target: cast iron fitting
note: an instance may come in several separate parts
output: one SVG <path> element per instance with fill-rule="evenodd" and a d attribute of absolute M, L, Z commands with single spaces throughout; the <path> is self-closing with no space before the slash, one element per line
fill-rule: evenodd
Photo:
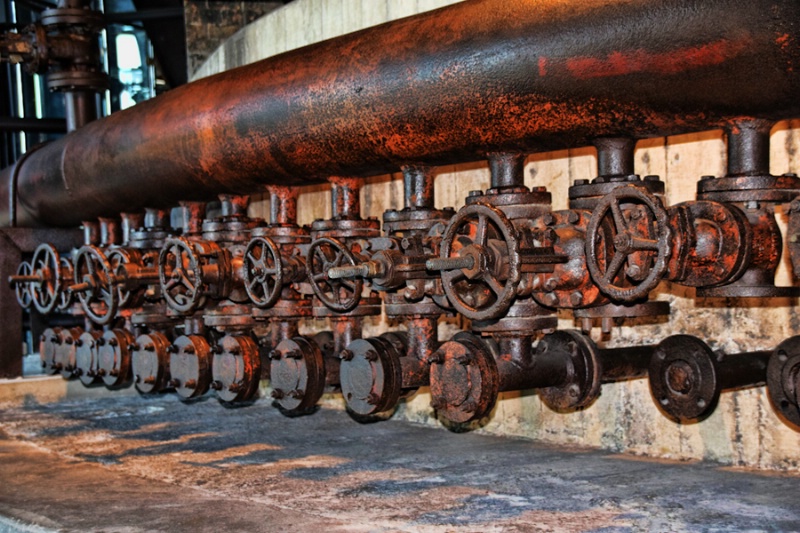
<path fill-rule="evenodd" d="M 800 432 L 800 336 L 796 336 L 783 341 L 770 356 L 767 369 L 767 391 L 774 409 L 778 413 L 782 420 L 795 430 Z"/>
<path fill-rule="evenodd" d="M 348 408 L 355 413 L 361 415 L 369 415 L 389 410 L 395 407 L 401 397 L 403 381 L 401 359 L 406 351 L 407 341 L 405 334 L 391 333 L 374 338 L 353 340 L 340 354 L 341 362 L 340 371 L 341 389 Z"/>
<path fill-rule="evenodd" d="M 655 348 L 648 372 L 651 392 L 657 405 L 668 418 L 682 423 L 705 419 L 715 410 L 721 391 L 761 385 L 766 382 L 766 371 L 769 352 L 756 352 L 727 355 L 719 351 L 715 352 L 703 340 L 687 335 L 675 335 L 665 339 Z"/>
<path fill-rule="evenodd" d="M 306 337 L 299 336 L 291 339 L 287 339 L 278 344 L 271 353 L 270 373 L 272 390 L 271 395 L 275 401 L 275 405 L 285 414 L 289 415 L 304 414 L 315 406 L 324 393 L 326 376 L 325 361 L 322 351 L 315 341 Z"/>
<path fill-rule="evenodd" d="M 413 210 L 422 209 L 430 210 L 434 209 L 434 175 L 431 167 L 424 165 L 405 165 L 401 169 L 403 175 L 404 191 L 404 208 Z"/>
<path fill-rule="evenodd" d="M 524 166 L 526 157 L 525 154 L 517 153 L 502 152 L 488 154 L 489 165 L 491 181 L 491 189 L 500 193 L 505 189 L 512 189 L 516 192 L 519 191 L 524 192 L 528 191 L 524 183 Z"/>
<path fill-rule="evenodd" d="M 738 120 L 729 124 L 724 128 L 727 140 L 727 177 L 770 176 L 770 133 L 773 122 L 768 120 L 751 119 L 749 120 Z"/>
<path fill-rule="evenodd" d="M 297 226 L 297 199 L 299 192 L 298 188 L 285 186 L 272 185 L 267 187 L 270 203 L 270 215 L 269 222 L 271 226 L 278 226 L 293 227 Z"/>
<path fill-rule="evenodd" d="M 634 175 L 634 155 L 636 140 L 628 137 L 603 137 L 594 139 L 591 143 L 595 146 L 597 153 L 597 176 L 606 179 Z"/>
<path fill-rule="evenodd" d="M 496 362 L 489 347 L 478 337 L 469 333 L 462 332 L 455 335 L 452 340 L 444 343 L 429 357 L 431 405 L 437 412 L 438 416 L 453 423 L 460 424 L 480 419 L 488 415 L 495 405 L 499 391 L 500 379 Z"/>

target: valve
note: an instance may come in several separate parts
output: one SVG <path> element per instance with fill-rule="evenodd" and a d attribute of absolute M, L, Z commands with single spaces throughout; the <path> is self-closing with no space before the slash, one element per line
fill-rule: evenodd
<path fill-rule="evenodd" d="M 160 252 L 158 262 L 159 279 L 163 295 L 169 306 L 176 311 L 185 314 L 190 314 L 204 304 L 206 295 L 221 296 L 224 292 L 222 285 L 229 276 L 230 266 L 226 254 L 216 243 L 208 241 L 190 241 L 185 238 L 168 238 Z"/>
<path fill-rule="evenodd" d="M 466 317 L 475 320 L 488 320 L 499 317 L 508 310 L 515 296 L 520 278 L 521 261 L 517 231 L 505 215 L 497 208 L 482 204 L 473 204 L 463 207 L 452 220 L 446 229 L 441 242 L 440 257 L 428 260 L 425 265 L 428 270 L 440 271 L 443 288 L 452 306 Z"/>
<path fill-rule="evenodd" d="M 264 309 L 274 306 L 280 297 L 285 282 L 284 263 L 278 247 L 270 237 L 254 237 L 247 246 L 244 255 L 244 283 L 246 291 L 252 302 L 258 307 Z"/>
<path fill-rule="evenodd" d="M 666 270 L 671 248 L 667 213 L 657 197 L 634 186 L 624 186 L 615 189 L 600 200 L 594 210 L 586 230 L 586 263 L 593 280 L 604 294 L 617 301 L 630 302 L 643 298 L 659 283 Z M 609 257 L 605 257 L 603 252 L 607 247 L 606 241 L 612 237 L 602 225 L 610 213 L 613 229 L 613 251 Z M 623 209 L 622 205 L 632 203 L 638 206 Z M 627 262 L 627 268 L 620 274 Z"/>
<path fill-rule="evenodd" d="M 358 265 L 358 260 L 346 245 L 338 239 L 327 237 L 317 238 L 310 246 L 307 255 L 306 270 L 314 293 L 325 306 L 334 311 L 344 313 L 355 309 L 361 298 L 364 284 L 362 278 L 349 279 L 345 278 L 332 278 L 329 274 L 331 269 L 348 265 L 352 267 Z"/>
<path fill-rule="evenodd" d="M 79 249 L 75 257 L 74 274 L 74 284 L 69 287 L 69 291 L 78 295 L 82 308 L 91 321 L 97 324 L 106 325 L 116 316 L 119 300 L 115 285 L 115 279 L 110 265 L 104 253 L 97 247 L 90 245 L 85 245 Z"/>

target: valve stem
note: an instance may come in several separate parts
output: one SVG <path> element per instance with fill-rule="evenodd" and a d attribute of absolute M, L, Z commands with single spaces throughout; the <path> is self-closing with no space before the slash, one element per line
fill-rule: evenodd
<path fill-rule="evenodd" d="M 476 260 L 470 255 L 462 257 L 440 258 L 435 258 L 427 260 L 425 265 L 427 270 L 432 271 L 452 270 L 461 269 L 473 269 Z"/>
<path fill-rule="evenodd" d="M 377 261 L 368 261 L 357 265 L 349 265 L 334 267 L 328 270 L 328 277 L 331 279 L 354 278 L 359 277 L 370 278 L 382 276 L 385 270 L 382 263 Z"/>

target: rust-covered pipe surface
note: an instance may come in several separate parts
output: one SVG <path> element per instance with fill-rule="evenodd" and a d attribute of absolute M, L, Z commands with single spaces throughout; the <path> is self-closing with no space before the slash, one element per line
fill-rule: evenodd
<path fill-rule="evenodd" d="M 290 185 L 318 182 L 330 176 L 366 176 L 392 172 L 406 164 L 448 164 L 482 159 L 489 152 L 514 151 L 527 153 L 588 144 L 597 136 L 657 136 L 714 128 L 741 116 L 779 119 L 800 116 L 800 3 L 794 0 L 472 0 L 333 39 L 203 79 L 88 125 L 30 156 L 19 170 L 19 224 L 73 225 L 100 215 L 144 207 L 173 205 L 180 199 L 210 199 L 219 192 L 251 193 L 270 183 Z M 9 170 L 0 175 L 0 223 L 7 223 Z"/>

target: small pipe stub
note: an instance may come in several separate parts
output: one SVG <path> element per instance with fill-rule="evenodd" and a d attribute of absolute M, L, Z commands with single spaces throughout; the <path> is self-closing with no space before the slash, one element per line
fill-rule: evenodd
<path fill-rule="evenodd" d="M 405 353 L 405 339 L 395 334 L 395 338 L 402 339 L 400 350 L 384 335 L 375 338 L 354 340 L 339 354 L 341 359 L 340 376 L 342 393 L 349 408 L 358 415 L 370 415 L 391 409 L 398 403 L 402 390 L 402 370 L 400 359 Z"/>
<path fill-rule="evenodd" d="M 784 341 L 778 346 L 770 357 L 767 368 L 767 391 L 774 408 L 795 430 L 800 430 L 800 336 L 794 336 Z"/>
<path fill-rule="evenodd" d="M 464 332 L 455 335 L 452 340 L 446 342 L 428 358 L 431 364 L 430 381 L 431 404 L 441 417 L 455 423 L 464 423 L 483 418 L 490 413 L 496 402 L 499 389 L 499 375 L 496 362 L 488 347 L 477 336 Z"/>
<path fill-rule="evenodd" d="M 649 364 L 649 380 L 651 392 L 659 408 L 671 419 L 682 422 L 699 420 L 709 415 L 715 409 L 722 388 L 714 352 L 706 343 L 695 337 L 687 335 L 675 335 L 664 339 L 657 347 Z"/>

